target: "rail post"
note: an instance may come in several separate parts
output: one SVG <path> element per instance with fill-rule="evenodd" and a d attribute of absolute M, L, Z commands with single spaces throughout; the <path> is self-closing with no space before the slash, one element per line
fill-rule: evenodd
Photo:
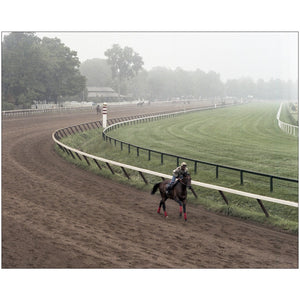
<path fill-rule="evenodd" d="M 243 185 L 243 172 L 244 171 L 240 170 L 240 184 Z"/>
<path fill-rule="evenodd" d="M 105 129 L 107 126 L 107 103 L 103 103 L 102 117 L 103 123 L 103 128 Z"/>
<path fill-rule="evenodd" d="M 273 178 L 274 177 L 270 176 L 270 192 L 273 192 Z"/>
<path fill-rule="evenodd" d="M 266 217 L 269 217 L 269 215 L 261 200 L 260 199 L 256 199 L 263 211 Z"/>

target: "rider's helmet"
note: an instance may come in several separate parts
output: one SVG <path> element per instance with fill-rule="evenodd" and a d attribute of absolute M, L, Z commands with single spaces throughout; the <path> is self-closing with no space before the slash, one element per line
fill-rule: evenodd
<path fill-rule="evenodd" d="M 182 162 L 181 165 L 181 167 L 186 167 L 188 165 L 184 162 Z"/>

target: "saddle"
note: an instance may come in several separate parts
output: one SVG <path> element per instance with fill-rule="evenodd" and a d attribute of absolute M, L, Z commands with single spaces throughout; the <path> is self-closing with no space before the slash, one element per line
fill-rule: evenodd
<path fill-rule="evenodd" d="M 175 182 L 174 183 L 174 184 L 171 185 L 171 183 L 168 183 L 166 188 L 166 192 L 167 194 L 173 190 L 175 186 L 176 186 L 179 181 L 177 178 Z"/>

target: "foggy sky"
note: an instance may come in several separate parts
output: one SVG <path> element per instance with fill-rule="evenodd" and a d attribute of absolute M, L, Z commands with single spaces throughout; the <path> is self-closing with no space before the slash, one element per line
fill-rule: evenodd
<path fill-rule="evenodd" d="M 51 38 L 57 37 L 67 46 L 76 51 L 81 62 L 94 58 L 106 58 L 104 52 L 114 44 L 118 44 L 122 47 L 129 46 L 143 58 L 145 70 L 149 70 L 154 67 L 159 66 L 174 69 L 179 67 L 187 71 L 192 71 L 198 69 L 207 72 L 212 70 L 220 74 L 222 82 L 230 79 L 244 77 L 250 77 L 255 80 L 260 79 L 268 80 L 272 79 L 297 80 L 298 76 L 298 34 L 294 32 L 36 32 L 39 37 L 47 36 Z"/>

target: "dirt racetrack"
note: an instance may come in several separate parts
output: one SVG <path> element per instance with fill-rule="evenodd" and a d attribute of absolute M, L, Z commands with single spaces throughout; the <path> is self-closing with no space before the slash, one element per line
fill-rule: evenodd
<path fill-rule="evenodd" d="M 200 207 L 187 204 L 188 223 L 178 218 L 178 205 L 172 201 L 167 202 L 169 219 L 165 219 L 156 213 L 159 201 L 158 193 L 154 196 L 146 193 L 101 177 L 80 169 L 63 160 L 54 150 L 54 143 L 51 138 L 52 132 L 59 128 L 99 119 L 95 112 L 73 112 L 44 114 L 28 117 L 2 119 L 2 268 L 190 268 L 298 268 L 298 236 L 277 231 L 232 218 L 208 212 Z M 125 115 L 134 115 L 138 113 L 170 109 L 170 107 L 158 107 L 152 105 L 148 107 L 131 106 L 131 110 L 120 106 L 109 108 L 109 118 Z"/>

